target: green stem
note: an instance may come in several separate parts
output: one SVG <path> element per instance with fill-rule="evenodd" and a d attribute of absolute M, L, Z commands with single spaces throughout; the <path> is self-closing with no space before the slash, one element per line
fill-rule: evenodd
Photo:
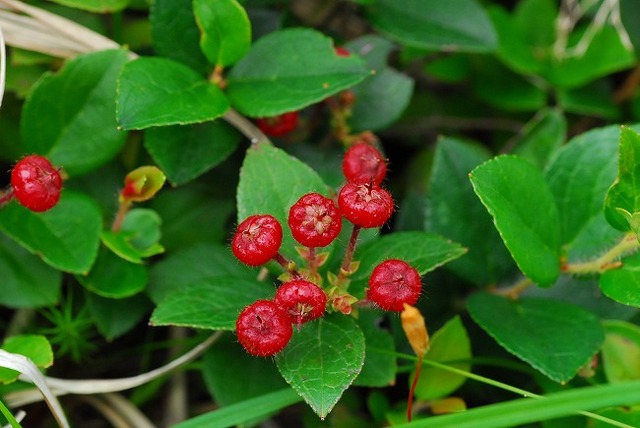
<path fill-rule="evenodd" d="M 249 139 L 254 146 L 259 143 L 272 144 L 268 137 L 252 122 L 242 115 L 232 109 L 228 109 L 222 118 L 234 127 Z"/>
<path fill-rule="evenodd" d="M 0 412 L 5 418 L 12 428 L 22 428 L 20 424 L 15 418 L 11 412 L 5 405 L 1 400 L 0 402 Z"/>
<path fill-rule="evenodd" d="M 594 274 L 601 274 L 609 269 L 616 268 L 620 266 L 619 258 L 628 253 L 637 250 L 640 246 L 637 234 L 633 233 L 627 233 L 618 244 L 614 246 L 601 256 L 591 261 L 571 264 L 567 263 L 562 266 L 562 271 L 566 273 L 581 275 Z"/>

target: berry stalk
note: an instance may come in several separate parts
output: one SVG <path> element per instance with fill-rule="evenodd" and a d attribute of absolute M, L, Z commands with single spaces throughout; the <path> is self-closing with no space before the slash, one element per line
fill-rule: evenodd
<path fill-rule="evenodd" d="M 12 187 L 9 187 L 0 197 L 0 208 L 1 208 L 15 198 L 15 194 Z"/>

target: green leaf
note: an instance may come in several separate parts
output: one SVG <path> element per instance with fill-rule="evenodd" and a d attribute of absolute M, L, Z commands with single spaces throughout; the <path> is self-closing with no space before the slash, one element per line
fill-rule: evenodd
<path fill-rule="evenodd" d="M 54 269 L 4 235 L 0 235 L 0 278 L 2 278 L 2 293 L 0 293 L 0 305 L 16 308 L 20 307 L 33 308 L 52 305 L 58 302 L 62 283 L 62 273 Z"/>
<path fill-rule="evenodd" d="M 148 209 L 135 209 L 128 212 L 118 232 L 114 232 L 110 230 L 103 231 L 101 235 L 102 242 L 114 253 L 128 262 L 140 264 L 144 259 L 164 252 L 164 248 L 160 245 L 159 241 L 161 236 L 160 228 L 162 219 L 155 211 Z"/>
<path fill-rule="evenodd" d="M 514 21 L 521 32 L 532 46 L 536 49 L 546 48 L 552 45 L 556 40 L 557 36 L 556 21 L 558 14 L 558 4 L 553 0 L 521 0 L 516 6 L 514 12 Z"/>
<path fill-rule="evenodd" d="M 556 382 L 564 383 L 572 379 L 580 368 L 592 358 L 604 341 L 604 331 L 599 319 L 591 313 L 577 306 L 557 301 L 539 298 L 525 298 L 515 301 L 502 297 L 485 293 L 474 294 L 468 301 L 467 307 L 472 318 L 505 349 L 528 363 L 534 368 Z"/>
<path fill-rule="evenodd" d="M 223 115 L 229 107 L 228 101 L 224 93 L 215 85 L 205 80 L 189 67 L 169 59 L 147 57 L 131 61 L 123 67 L 118 79 L 116 116 L 120 127 L 127 130 L 170 125 L 198 123 L 215 119 Z"/>
<path fill-rule="evenodd" d="M 356 260 L 360 260 L 360 267 L 351 278 L 353 286 L 359 291 L 363 291 L 373 268 L 386 259 L 396 258 L 401 259 L 412 265 L 422 276 L 427 273 L 465 254 L 466 249 L 456 243 L 434 234 L 414 231 L 416 232 L 398 232 L 384 236 L 361 246 L 356 250 Z M 352 293 L 356 290 L 349 289 Z"/>
<path fill-rule="evenodd" d="M 430 339 L 430 347 L 424 358 L 429 360 L 452 365 L 459 370 L 470 371 L 471 367 L 470 363 L 450 364 L 455 361 L 468 361 L 472 358 L 470 341 L 466 330 L 459 316 L 456 316 L 448 321 L 445 325 L 433 334 Z M 448 396 L 459 388 L 467 380 L 464 376 L 426 365 L 423 367 L 415 392 L 416 397 L 425 400 L 431 400 Z M 411 375 L 412 380 L 415 373 Z"/>
<path fill-rule="evenodd" d="M 303 325 L 300 331 L 295 333 L 292 339 L 284 350 L 276 355 L 276 363 L 283 377 L 303 398 L 320 418 L 324 419 L 336 404 L 344 392 L 359 374 L 364 362 L 365 352 L 365 342 L 363 333 L 353 319 L 339 314 L 334 314 Z"/>
<path fill-rule="evenodd" d="M 147 314 L 151 312 L 152 306 L 147 297 L 141 294 L 126 298 L 112 299 L 105 298 L 92 293 L 87 293 L 86 299 L 89 310 L 98 330 L 107 340 L 111 341 L 125 334 L 145 318 Z"/>
<path fill-rule="evenodd" d="M 632 380 L 640 380 L 640 344 L 640 327 L 633 324 L 621 321 L 604 321 L 605 333 L 605 340 L 602 349 L 602 363 L 608 382 L 613 383 L 617 383 Z"/>
<path fill-rule="evenodd" d="M 124 188 L 120 194 L 120 201 L 137 202 L 143 202 L 153 198 L 158 191 L 165 185 L 166 177 L 160 169 L 154 166 L 146 165 L 137 168 L 129 172 L 124 179 Z"/>
<path fill-rule="evenodd" d="M 600 277 L 599 283 L 601 291 L 608 297 L 622 304 L 636 307 L 640 307 L 640 254 L 636 254 L 623 259 L 623 264 L 621 268 L 607 270 Z"/>
<path fill-rule="evenodd" d="M 364 309 L 359 309 L 357 321 L 365 337 L 365 360 L 361 372 L 355 380 L 353 385 L 371 387 L 384 387 L 392 385 L 395 383 L 397 368 L 394 340 L 390 333 L 379 326 L 384 316 L 380 311 Z"/>
<path fill-rule="evenodd" d="M 200 46 L 205 55 L 211 63 L 221 67 L 226 67 L 235 63 L 245 55 L 251 44 L 251 25 L 245 9 L 235 0 L 193 0 L 193 6 L 196 19 L 201 31 Z"/>
<path fill-rule="evenodd" d="M 541 168 L 545 166 L 550 158 L 565 141 L 567 130 L 567 120 L 559 109 L 546 108 L 539 111 L 530 122 L 529 121 L 522 131 L 522 136 L 518 140 L 513 150 L 513 153 L 526 158 L 532 161 Z"/>
<path fill-rule="evenodd" d="M 66 6 L 80 9 L 96 13 L 111 13 L 123 10 L 128 4 L 130 0 L 50 0 L 56 3 Z"/>
<path fill-rule="evenodd" d="M 144 146 L 155 161 L 162 169 L 173 184 L 178 185 L 184 184 L 198 177 L 223 161 L 236 149 L 240 141 L 236 132 L 222 121 L 215 121 L 192 125 L 156 127 L 145 129 Z"/>
<path fill-rule="evenodd" d="M 451 262 L 447 267 L 465 279 L 479 285 L 493 284 L 515 268 L 512 260 L 484 207 L 475 194 L 468 178 L 469 171 L 489 159 L 489 153 L 484 147 L 448 138 L 440 138 L 437 143 L 428 188 L 427 212 L 425 222 L 426 230 L 446 236 L 470 249 L 465 256 Z"/>
<path fill-rule="evenodd" d="M 622 0 L 619 2 L 621 23 L 622 23 L 635 49 L 636 53 L 640 50 L 640 29 L 635 24 L 636 20 L 640 17 L 640 4 L 633 0 Z"/>
<path fill-rule="evenodd" d="M 67 62 L 58 73 L 45 75 L 33 89 L 24 107 L 21 122 L 21 133 L 25 151 L 47 156 L 54 165 L 61 165 L 69 175 L 83 174 L 107 162 L 119 152 L 125 141 L 126 133 L 118 131 L 114 113 L 115 101 L 116 77 L 127 60 L 127 53 L 123 50 L 108 50 L 79 56 Z"/>
<path fill-rule="evenodd" d="M 520 157 L 503 155 L 495 158 L 477 167 L 469 174 L 474 190 L 493 218 L 496 226 L 505 244 L 522 272 L 540 286 L 547 286 L 555 282 L 560 272 L 560 239 L 559 216 L 553 196 L 541 172 L 528 161 Z"/>
<path fill-rule="evenodd" d="M 232 105 L 242 113 L 252 117 L 267 117 L 301 109 L 357 84 L 370 74 L 361 59 L 354 55 L 343 57 L 336 55 L 331 39 L 314 30 L 305 28 L 292 28 L 271 33 L 259 39 L 251 48 L 245 57 L 235 65 L 229 74 L 227 92 Z"/>
<path fill-rule="evenodd" d="M 579 87 L 568 89 L 557 89 L 556 94 L 557 102 L 558 106 L 568 113 L 575 113 L 586 116 L 591 116 L 608 119 L 613 122 L 621 120 L 622 111 L 620 104 L 614 101 L 614 89 L 612 84 L 609 80 L 600 79 Z"/>
<path fill-rule="evenodd" d="M 204 76 L 211 67 L 199 46 L 200 31 L 197 25 L 193 9 L 193 3 L 189 1 L 161 0 L 154 0 L 150 7 L 150 19 L 154 50 L 156 54 L 182 63 L 192 68 Z"/>
<path fill-rule="evenodd" d="M 51 346 L 46 337 L 39 335 L 18 335 L 5 338 L 1 348 L 5 351 L 26 356 L 37 366 L 43 368 L 50 367 L 53 363 L 53 352 Z M 8 383 L 17 380 L 20 373 L 11 369 L 0 367 L 0 383 Z"/>
<path fill-rule="evenodd" d="M 162 325 L 174 325 L 195 328 L 219 330 L 233 330 L 238 315 L 243 308 L 259 299 L 272 298 L 276 289 L 270 284 L 234 277 L 220 277 L 204 278 L 196 283 L 192 283 L 188 288 L 178 290 L 167 296 L 158 304 L 151 317 L 150 323 L 157 326 Z"/>
<path fill-rule="evenodd" d="M 129 262 L 118 256 L 106 248 L 102 247 L 99 252 L 96 260 L 90 272 L 86 275 L 78 275 L 77 279 L 85 288 L 103 297 L 115 299 L 119 299 L 132 296 L 144 290 L 148 282 L 148 278 L 147 269 L 142 265 Z"/>
<path fill-rule="evenodd" d="M 102 215 L 98 206 L 92 199 L 79 193 L 66 190 L 62 192 L 60 202 L 52 209 L 43 213 L 34 213 L 16 203 L 9 204 L 0 210 L 0 229 L 29 251 L 38 255 L 49 265 L 60 270 L 73 273 L 87 273 L 97 256 L 100 232 L 102 228 Z"/>
<path fill-rule="evenodd" d="M 433 0 L 427 3 L 421 0 L 407 0 L 400 2 L 393 0 L 379 0 L 371 5 L 369 9 L 369 15 L 371 22 L 376 28 L 392 38 L 406 45 L 428 49 L 464 51 L 471 52 L 489 52 L 495 50 L 497 44 L 496 35 L 490 21 L 481 6 L 474 0 Z"/>
<path fill-rule="evenodd" d="M 640 134 L 628 127 L 622 126 L 620 132 L 619 156 L 618 165 L 618 173 L 617 178 L 606 194 L 605 205 L 605 216 L 610 225 L 619 230 L 624 231 L 631 231 L 638 232 L 637 230 L 633 230 L 626 217 L 620 209 L 625 211 L 630 215 L 640 211 L 640 189 L 636 184 L 640 179 L 640 139 Z"/>

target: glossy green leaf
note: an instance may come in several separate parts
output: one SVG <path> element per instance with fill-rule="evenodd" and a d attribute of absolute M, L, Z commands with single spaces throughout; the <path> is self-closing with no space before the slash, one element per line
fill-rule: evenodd
<path fill-rule="evenodd" d="M 225 160 L 237 147 L 240 141 L 237 133 L 222 121 L 214 121 L 196 125 L 156 127 L 146 129 L 144 143 L 146 149 L 174 185 L 181 185 L 194 179 Z"/>
<path fill-rule="evenodd" d="M 637 407 L 629 408 L 625 406 L 620 406 L 615 408 L 612 407 L 604 410 L 597 411 L 596 413 L 601 416 L 618 422 L 625 423 L 629 426 L 633 427 L 640 426 L 640 411 Z M 608 428 L 612 426 L 608 421 L 595 420 L 589 428 Z"/>
<path fill-rule="evenodd" d="M 602 349 L 602 365 L 608 381 L 611 383 L 617 383 L 632 380 L 640 380 L 640 337 L 640 327 L 633 324 L 621 321 L 607 321 L 604 323 L 605 331 L 605 339 Z"/>
<path fill-rule="evenodd" d="M 255 280 L 247 280 L 235 277 L 226 277 L 220 276 L 203 279 L 185 289 L 178 290 L 167 296 L 158 304 L 151 317 L 150 321 L 151 325 L 174 325 L 195 328 L 219 330 L 233 330 L 239 313 L 246 306 L 259 299 L 272 298 L 276 289 L 272 284 Z"/>
<path fill-rule="evenodd" d="M 417 269 L 421 276 L 465 254 L 466 249 L 454 242 L 435 234 L 415 231 L 416 232 L 399 232 L 387 235 L 363 245 L 356 250 L 356 259 L 360 261 L 360 268 L 352 275 L 352 285 L 359 293 L 363 290 L 374 267 L 384 260 L 392 258 L 402 259 Z M 356 290 L 349 289 L 352 293 Z"/>
<path fill-rule="evenodd" d="M 314 30 L 305 28 L 292 28 L 271 33 L 255 42 L 245 57 L 235 65 L 229 74 L 227 92 L 232 105 L 242 113 L 251 117 L 272 116 L 306 107 L 352 86 L 358 83 L 370 75 L 362 60 L 356 56 L 342 57 L 336 54 L 331 39 Z"/>
<path fill-rule="evenodd" d="M 428 188 L 425 222 L 425 230 L 446 236 L 468 248 L 468 253 L 446 266 L 465 279 L 479 285 L 493 284 L 514 268 L 513 262 L 497 231 L 484 207 L 475 194 L 468 178 L 469 171 L 489 159 L 489 152 L 483 147 L 449 138 L 440 138 L 437 143 Z"/>
<path fill-rule="evenodd" d="M 188 66 L 204 75 L 211 67 L 199 46 L 200 32 L 194 14 L 192 1 L 158 0 L 154 0 L 150 7 L 150 20 L 154 50 L 157 55 L 175 60 Z"/>
<path fill-rule="evenodd" d="M 369 310 L 363 308 L 358 311 L 357 321 L 365 337 L 365 359 L 364 364 L 360 373 L 353 383 L 357 386 L 376 387 L 384 387 L 392 385 L 395 383 L 397 368 L 395 353 L 395 346 L 393 338 L 390 333 L 379 326 L 383 319 L 384 315 L 381 311 Z"/>
<path fill-rule="evenodd" d="M 53 352 L 50 344 L 46 337 L 39 335 L 17 335 L 8 337 L 4 340 L 1 349 L 9 352 L 26 356 L 37 366 L 43 368 L 50 367 L 53 363 Z M 20 373 L 11 369 L 0 367 L 0 383 L 8 383 L 17 380 Z"/>
<path fill-rule="evenodd" d="M 144 290 L 148 282 L 148 278 L 147 269 L 143 265 L 130 262 L 118 256 L 108 249 L 102 247 L 99 252 L 91 271 L 86 275 L 78 275 L 77 279 L 87 289 L 103 297 L 115 299 L 119 299 L 132 296 Z"/>
<path fill-rule="evenodd" d="M 616 176 L 619 127 L 612 126 L 604 128 L 592 130 L 576 137 L 556 152 L 545 169 L 545 177 L 555 198 L 560 218 L 561 241 L 570 261 L 582 260 L 586 257 L 595 257 L 622 235 L 608 224 L 603 214 L 603 202 L 607 191 Z"/>
<path fill-rule="evenodd" d="M 193 70 L 184 65 L 169 59 L 145 57 L 129 62 L 123 67 L 118 79 L 116 116 L 120 127 L 127 130 L 170 125 L 198 123 L 215 119 L 223 115 L 229 107 L 228 101 L 224 93 L 215 85 L 205 80 Z"/>
<path fill-rule="evenodd" d="M 50 0 L 56 3 L 66 6 L 80 9 L 96 13 L 110 13 L 119 11 L 126 8 L 130 0 Z"/>
<path fill-rule="evenodd" d="M 562 112 L 557 109 L 541 109 L 525 127 L 512 152 L 526 158 L 534 162 L 540 167 L 544 167 L 550 158 L 555 152 L 565 141 L 567 130 L 567 121 Z"/>
<path fill-rule="evenodd" d="M 455 316 L 431 336 L 429 351 L 424 355 L 426 359 L 446 364 L 450 364 L 455 361 L 468 361 L 472 358 L 470 341 L 466 330 L 459 316 Z M 416 387 L 415 394 L 419 399 L 430 400 L 446 397 L 458 389 L 467 379 L 463 376 L 426 365 L 422 369 L 421 374 Z M 465 371 L 471 371 L 471 364 L 467 363 L 452 364 L 455 368 Z M 411 379 L 416 375 L 412 373 Z"/>
<path fill-rule="evenodd" d="M 515 7 L 513 16 L 515 23 L 528 42 L 535 48 L 539 49 L 551 46 L 555 42 L 557 37 L 556 20 L 559 12 L 557 3 L 553 0 L 521 0 Z"/>
<path fill-rule="evenodd" d="M 573 378 L 579 369 L 593 357 L 604 341 L 604 331 L 599 319 L 591 313 L 579 307 L 558 301 L 540 298 L 524 298 L 514 301 L 500 296 L 483 293 L 474 294 L 468 301 L 467 307 L 472 318 L 505 349 L 528 363 L 534 368 L 556 382 L 564 383 Z"/>
<path fill-rule="evenodd" d="M 52 268 L 37 257 L 2 234 L 0 238 L 0 278 L 2 278 L 2 293 L 0 293 L 0 305 L 15 308 L 33 308 L 55 304 L 59 300 L 62 281 L 62 273 Z"/>
<path fill-rule="evenodd" d="M 205 55 L 212 64 L 222 67 L 226 67 L 235 63 L 245 55 L 251 44 L 251 25 L 245 9 L 235 0 L 194 0 L 193 5 L 195 17 L 201 31 L 200 46 Z"/>
<path fill-rule="evenodd" d="M 53 164 L 62 166 L 68 174 L 73 175 L 84 173 L 105 163 L 119 152 L 125 141 L 126 133 L 118 130 L 114 114 L 115 102 L 116 78 L 127 58 L 127 53 L 123 50 L 109 50 L 82 55 L 68 61 L 57 74 L 46 74 L 33 89 L 24 107 L 21 122 L 21 133 L 25 151 L 45 155 L 50 159 Z"/>
<path fill-rule="evenodd" d="M 164 252 L 164 248 L 159 242 L 161 235 L 160 229 L 161 223 L 161 219 L 155 211 L 147 209 L 135 209 L 128 212 L 118 232 L 107 230 L 103 231 L 101 235 L 102 242 L 114 253 L 128 262 L 140 264 L 144 259 Z"/>
<path fill-rule="evenodd" d="M 433 0 L 427 3 L 421 0 L 407 0 L 400 2 L 393 0 L 380 0 L 369 6 L 369 15 L 371 22 L 376 28 L 392 38 L 406 45 L 424 48 L 450 51 L 485 52 L 493 51 L 497 45 L 496 35 L 490 21 L 481 6 L 474 0 Z"/>
<path fill-rule="evenodd" d="M 635 213 L 640 211 L 640 189 L 636 184 L 640 179 L 640 138 L 640 134 L 628 127 L 622 127 L 620 131 L 620 137 L 618 167 L 618 173 L 617 178 L 606 194 L 605 205 L 605 216 L 608 222 L 615 228 L 622 231 L 630 231 L 638 232 L 637 228 L 632 227 L 627 218 Z"/>
<path fill-rule="evenodd" d="M 276 355 L 276 362 L 282 376 L 307 403 L 320 418 L 324 419 L 336 404 L 344 392 L 359 374 L 364 362 L 365 352 L 365 342 L 363 333 L 353 319 L 339 314 L 335 314 L 304 324 L 299 333 L 295 332 L 292 339 L 284 350 Z"/>
<path fill-rule="evenodd" d="M 57 269 L 73 273 L 87 273 L 97 256 L 100 232 L 102 228 L 102 215 L 98 206 L 93 200 L 81 194 L 66 190 L 62 194 L 59 203 L 52 209 L 43 213 L 34 213 L 16 203 L 9 204 L 0 211 L 0 229 L 29 251 L 38 255 L 51 266 Z"/>
<path fill-rule="evenodd" d="M 635 49 L 636 53 L 640 50 L 640 29 L 635 24 L 636 20 L 640 17 L 640 4 L 633 0 L 620 0 L 619 4 L 621 21 Z"/>
<path fill-rule="evenodd" d="M 608 119 L 612 122 L 621 120 L 622 112 L 620 104 L 614 101 L 614 88 L 611 81 L 600 79 L 575 88 L 565 89 L 557 89 L 556 94 L 558 106 L 568 113 L 574 113 L 582 115 Z"/>
<path fill-rule="evenodd" d="M 493 218 L 497 229 L 518 266 L 526 276 L 541 286 L 551 285 L 557 278 L 560 272 L 560 239 L 559 214 L 552 194 L 540 170 L 528 161 L 520 157 L 503 155 L 495 158 L 475 168 L 470 174 L 471 180 L 474 190 Z"/>
<path fill-rule="evenodd" d="M 599 283 L 601 291 L 608 297 L 622 304 L 636 307 L 640 307 L 640 254 L 635 254 L 624 259 L 622 267 L 608 270 L 600 276 Z"/>
<path fill-rule="evenodd" d="M 147 316 L 152 311 L 152 306 L 148 298 L 142 294 L 138 294 L 127 298 L 111 299 L 99 296 L 93 293 L 87 293 L 86 299 L 89 310 L 98 330 L 106 339 L 110 341 L 119 337 L 128 332 L 139 323 L 146 320 Z"/>

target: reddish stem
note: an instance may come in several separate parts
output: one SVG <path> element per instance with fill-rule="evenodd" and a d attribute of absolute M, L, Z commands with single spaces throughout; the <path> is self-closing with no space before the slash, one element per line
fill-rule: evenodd
<path fill-rule="evenodd" d="M 301 279 L 302 277 L 297 270 L 293 267 L 292 266 L 289 260 L 283 256 L 279 251 L 273 258 L 276 262 L 280 264 L 286 271 L 290 273 L 297 279 Z"/>
<path fill-rule="evenodd" d="M 340 272 L 338 276 L 338 284 L 341 284 L 346 278 L 346 274 L 349 270 L 352 261 L 356 246 L 358 237 L 361 227 L 356 225 L 354 225 L 347 249 L 341 267 Z"/>
<path fill-rule="evenodd" d="M 8 203 L 15 198 L 15 194 L 13 190 L 13 187 L 9 187 L 7 191 L 3 194 L 0 197 L 0 208 L 7 204 Z"/>
<path fill-rule="evenodd" d="M 120 230 L 123 221 L 131 205 L 131 201 L 120 202 L 119 208 L 115 218 L 112 225 L 111 229 L 113 232 L 117 232 Z"/>
<path fill-rule="evenodd" d="M 316 255 L 316 251 L 315 247 L 308 247 L 308 257 L 309 269 L 311 278 L 314 278 L 317 273 L 318 269 Z"/>
<path fill-rule="evenodd" d="M 410 422 L 412 421 L 413 406 L 413 402 L 414 394 L 417 384 L 418 380 L 420 376 L 423 359 L 424 358 L 420 357 L 417 364 L 415 374 L 409 391 L 407 407 L 407 421 Z"/>

